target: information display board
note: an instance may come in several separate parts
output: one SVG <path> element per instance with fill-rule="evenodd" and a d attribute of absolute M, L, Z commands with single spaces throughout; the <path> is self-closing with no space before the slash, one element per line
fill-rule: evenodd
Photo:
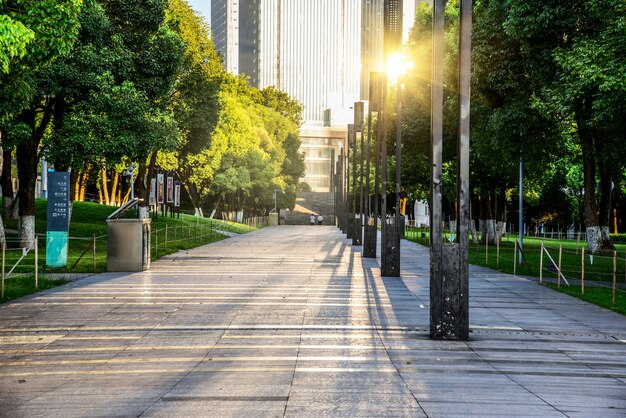
<path fill-rule="evenodd" d="M 63 267 L 67 265 L 68 243 L 68 235 L 71 212 L 69 187 L 70 185 L 70 176 L 68 172 L 48 172 L 48 179 L 47 225 L 46 244 L 46 265 L 50 267 Z"/>

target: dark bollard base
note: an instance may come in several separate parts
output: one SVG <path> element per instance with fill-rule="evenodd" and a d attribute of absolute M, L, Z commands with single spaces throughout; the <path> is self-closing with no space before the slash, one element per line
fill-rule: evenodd
<path fill-rule="evenodd" d="M 369 217 L 364 228 L 363 253 L 363 257 L 368 258 L 376 258 L 377 248 L 377 231 L 376 218 L 373 217 Z"/>
<path fill-rule="evenodd" d="M 348 213 L 346 220 L 346 235 L 348 239 L 352 239 L 353 236 L 355 219 L 353 213 Z"/>
<path fill-rule="evenodd" d="M 337 220 L 337 227 L 342 231 L 340 232 L 345 233 L 345 228 L 344 224 L 345 220 L 345 216 L 343 214 L 343 207 L 341 203 L 340 202 L 337 206 L 337 213 L 338 215 L 336 216 Z"/>
<path fill-rule="evenodd" d="M 362 241 L 363 235 L 361 219 L 358 215 L 354 216 L 358 216 L 353 219 L 353 231 L 352 238 L 353 240 L 352 245 L 354 245 L 358 246 L 362 245 Z"/>
<path fill-rule="evenodd" d="M 388 219 L 382 234 L 381 249 L 381 275 L 388 277 L 400 277 L 400 231 L 394 217 Z"/>
<path fill-rule="evenodd" d="M 443 244 L 442 249 L 442 259 L 439 263 L 441 270 L 437 272 L 433 265 L 437 261 L 431 256 L 431 273 L 430 285 L 431 299 L 430 338 L 437 340 L 454 340 L 465 341 L 469 339 L 468 296 L 468 270 L 467 261 L 461 260 L 459 246 L 458 244 Z M 434 305 L 431 301 L 438 301 Z M 440 277 L 436 277 L 439 272 Z"/>

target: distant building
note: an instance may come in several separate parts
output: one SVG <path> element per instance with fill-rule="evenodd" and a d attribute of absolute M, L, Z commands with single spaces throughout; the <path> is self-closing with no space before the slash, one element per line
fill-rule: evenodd
<path fill-rule="evenodd" d="M 216 48 L 224 58 L 224 69 L 235 74 L 246 74 L 252 86 L 262 88 L 274 86 L 296 98 L 304 105 L 302 134 L 316 132 L 313 136 L 300 135 L 303 139 L 302 151 L 306 154 L 307 173 L 305 179 L 316 191 L 330 190 L 330 168 L 332 155 L 325 151 L 320 155 L 320 148 L 312 143 L 333 144 L 335 159 L 342 144 L 337 135 L 346 136 L 346 125 L 352 121 L 354 101 L 368 100 L 370 71 L 383 71 L 383 32 L 384 0 L 212 0 L 211 26 Z M 406 40 L 415 15 L 416 0 L 403 0 L 403 39 Z M 332 132 L 332 137 L 318 137 L 324 133 Z"/>

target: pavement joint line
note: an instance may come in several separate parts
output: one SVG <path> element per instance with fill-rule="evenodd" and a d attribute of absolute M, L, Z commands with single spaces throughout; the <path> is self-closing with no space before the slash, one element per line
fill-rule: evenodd
<path fill-rule="evenodd" d="M 287 396 L 173 396 L 169 395 L 162 398 L 163 401 L 186 402 L 195 402 L 222 401 L 245 402 L 287 402 L 290 398 Z"/>
<path fill-rule="evenodd" d="M 202 364 L 216 362 L 248 362 L 252 361 L 265 362 L 293 362 L 300 360 L 310 362 L 315 361 L 326 362 L 340 361 L 351 362 L 375 362 L 380 360 L 380 358 L 371 356 L 305 356 L 301 357 L 295 356 L 249 356 L 223 357 L 215 356 L 207 358 L 207 361 L 202 361 L 207 357 L 204 355 L 193 357 L 180 357 L 174 358 L 164 357 L 142 358 L 116 358 L 81 360 L 51 360 L 47 361 L 31 360 L 17 360 L 5 362 L 0 362 L 0 367 L 21 367 L 45 365 L 45 366 L 60 365 L 101 364 L 113 365 L 118 364 L 152 363 L 156 362 L 165 363 L 176 363 L 199 362 Z M 297 348 L 298 346 L 291 347 L 279 347 L 282 348 Z"/>
<path fill-rule="evenodd" d="M 417 326 L 381 326 L 359 325 L 278 325 L 234 325 L 196 326 L 178 326 L 174 327 L 166 326 L 134 327 L 136 326 L 98 327 L 78 327 L 38 328 L 28 329 L 22 328 L 10 329 L 8 328 L 0 329 L 0 332 L 10 333 L 23 332 L 31 333 L 32 332 L 105 332 L 109 331 L 118 332 L 171 331 L 219 331 L 223 330 L 234 331 L 308 331 L 312 330 L 341 331 L 345 330 L 350 331 L 374 331 L 378 330 L 386 332 L 419 332 Z"/>
<path fill-rule="evenodd" d="M 94 306 L 119 305 L 125 305 L 121 302 L 60 302 L 37 301 L 25 302 L 14 303 L 13 306 L 47 305 L 56 306 L 71 306 L 75 305 Z M 318 306 L 341 307 L 368 307 L 371 305 L 360 303 L 350 303 L 346 304 L 342 303 L 318 303 L 296 302 L 286 302 L 279 304 L 282 306 Z M 215 302 L 183 302 L 181 300 L 168 302 L 151 302 L 143 301 L 137 302 L 133 305 L 153 305 L 158 306 L 169 305 L 224 305 L 223 303 Z M 257 306 L 276 306 L 276 304 L 269 302 L 249 302 L 244 305 Z M 392 307 L 392 304 L 379 304 L 378 307 Z"/>
<path fill-rule="evenodd" d="M 0 372 L 0 377 L 52 376 L 59 375 L 68 375 L 72 376 L 85 375 L 111 375 L 118 374 L 122 375 L 133 374 L 169 374 L 174 373 L 178 374 L 213 373 L 257 373 L 286 372 L 293 373 L 293 367 L 248 367 L 242 368 L 228 367 L 226 368 L 198 368 L 191 370 L 187 368 L 173 369 L 131 369 L 109 370 L 71 370 L 49 371 L 15 372 Z M 626 379 L 626 374 L 598 372 L 597 373 L 589 372 L 576 373 L 572 372 L 553 372 L 509 370 L 505 369 L 483 370 L 464 369 L 459 371 L 463 374 L 472 375 L 511 375 L 534 376 L 567 377 L 612 379 Z M 389 373 L 393 374 L 406 372 L 402 370 L 398 371 L 395 367 L 357 367 L 298 367 L 295 373 Z M 424 373 L 445 374 L 451 373 L 450 368 L 415 368 L 414 372 Z"/>

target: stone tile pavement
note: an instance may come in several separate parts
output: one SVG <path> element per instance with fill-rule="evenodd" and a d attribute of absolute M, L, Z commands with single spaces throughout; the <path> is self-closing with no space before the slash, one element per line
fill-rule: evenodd
<path fill-rule="evenodd" d="M 156 262 L 151 271 L 129 274 L 105 273 L 0 306 L 0 416 L 147 416 L 272 417 L 369 416 L 414 417 L 519 416 L 626 417 L 626 318 L 540 286 L 528 280 L 472 266 L 470 274 L 470 342 L 431 341 L 428 337 L 428 250 L 403 240 L 402 247 L 402 278 L 380 278 L 377 260 L 361 259 L 360 247 L 352 248 L 333 226 L 281 226 L 262 230 L 170 256 Z"/>

